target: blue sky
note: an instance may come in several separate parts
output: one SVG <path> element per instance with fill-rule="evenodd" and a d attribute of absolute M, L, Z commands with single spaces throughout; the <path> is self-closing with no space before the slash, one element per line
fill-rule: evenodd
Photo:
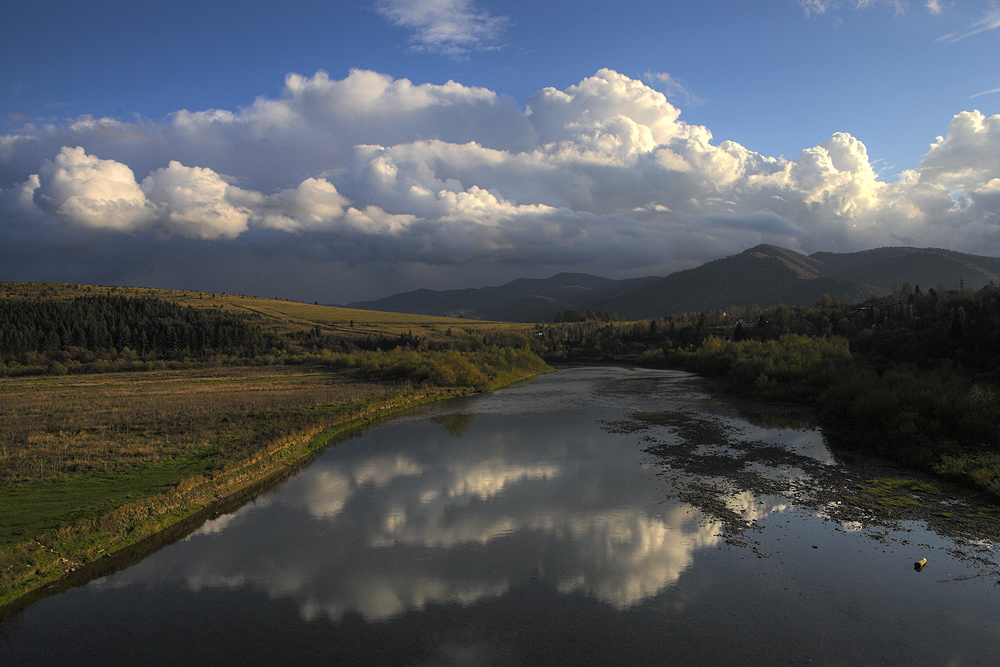
<path fill-rule="evenodd" d="M 1000 255 L 1000 8 L 996 2 L 783 0 L 768 2 L 496 2 L 465 0 L 354 0 L 345 2 L 221 3 L 42 2 L 8 2 L 0 36 L 0 245 L 0 279 L 107 282 L 221 290 L 342 303 L 417 287 L 475 286 L 572 269 L 611 276 L 663 274 L 768 241 L 806 252 L 898 245 L 941 246 L 983 254 Z"/>

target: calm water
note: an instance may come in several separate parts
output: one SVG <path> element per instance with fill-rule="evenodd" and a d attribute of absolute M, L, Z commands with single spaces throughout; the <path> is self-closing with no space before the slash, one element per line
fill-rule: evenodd
<path fill-rule="evenodd" d="M 665 424 L 637 430 L 612 426 L 633 413 L 647 411 L 711 416 L 716 441 L 698 443 L 701 453 L 741 440 L 777 444 L 820 464 L 834 464 L 819 431 L 771 428 L 747 421 L 700 392 L 697 380 L 681 373 L 609 368 L 564 370 L 500 392 L 442 403 L 387 423 L 333 447 L 284 485 L 128 569 L 36 603 L 4 626 L 0 665 L 347 664 L 478 665 L 561 664 L 993 664 L 1000 645 L 1000 611 L 992 568 L 957 558 L 956 544 L 911 524 L 894 533 L 826 520 L 780 496 L 744 492 L 725 498 L 725 506 L 755 525 L 740 541 L 727 541 L 724 524 L 677 498 L 674 486 L 688 474 L 681 465 L 644 451 L 656 439 L 680 438 L 683 431 Z M 787 465 L 761 474 L 792 476 L 803 473 Z M 924 556 L 931 564 L 917 573 L 912 563 Z M 980 545 L 979 556 L 994 554 L 990 545 Z"/>

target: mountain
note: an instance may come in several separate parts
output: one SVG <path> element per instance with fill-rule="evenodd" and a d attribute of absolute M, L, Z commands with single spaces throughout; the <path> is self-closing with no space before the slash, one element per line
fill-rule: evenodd
<path fill-rule="evenodd" d="M 850 253 L 818 252 L 808 256 L 788 249 L 762 244 L 736 255 L 662 277 L 615 280 L 579 273 L 561 273 L 547 279 L 519 279 L 498 287 L 441 291 L 417 290 L 372 301 L 348 304 L 351 308 L 419 314 L 470 317 L 493 320 L 527 322 L 552 321 L 557 311 L 571 309 L 610 310 L 618 313 L 625 319 L 645 319 L 685 311 L 708 311 L 735 306 L 811 306 L 826 293 L 850 304 L 890 294 L 894 287 L 908 282 L 925 290 L 933 288 L 957 289 L 961 280 L 967 289 L 977 289 L 993 281 L 1000 285 L 1000 259 L 935 248 L 889 247 Z"/>
<path fill-rule="evenodd" d="M 856 280 L 887 287 L 908 282 L 923 289 L 936 288 L 940 284 L 946 289 L 958 289 L 959 280 L 964 279 L 966 288 L 977 289 L 1000 277 L 1000 258 L 973 255 L 954 251 L 930 248 L 888 247 L 871 250 L 844 254 L 819 252 L 809 256 L 823 263 L 825 275 L 833 277 L 849 276 Z"/>
<path fill-rule="evenodd" d="M 890 247 L 852 253 L 818 252 L 808 256 L 776 246 L 762 244 L 734 256 L 710 262 L 696 268 L 677 272 L 647 284 L 632 292 L 596 303 L 593 308 L 618 312 L 624 319 L 642 319 L 686 311 L 706 311 L 736 306 L 770 306 L 782 303 L 791 306 L 811 306 L 824 293 L 848 302 L 857 302 L 891 293 L 893 287 L 908 282 L 925 290 L 942 284 L 947 289 L 957 289 L 961 279 L 967 288 L 976 289 L 993 281 L 1000 283 L 1000 259 L 931 248 Z"/>
<path fill-rule="evenodd" d="M 367 310 L 384 311 L 505 321 L 528 322 L 552 321 L 559 310 L 587 309 L 597 302 L 631 292 L 659 278 L 655 276 L 621 280 L 616 280 L 580 273 L 560 273 L 547 279 L 518 279 L 504 285 L 474 289 L 470 288 L 441 291 L 421 289 L 394 295 L 377 300 L 351 303 L 347 307 Z"/>

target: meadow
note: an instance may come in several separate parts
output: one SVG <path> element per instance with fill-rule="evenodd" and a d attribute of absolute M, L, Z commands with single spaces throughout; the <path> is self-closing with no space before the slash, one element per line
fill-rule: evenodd
<path fill-rule="evenodd" d="M 551 369 L 529 349 L 525 326 L 343 309 L 272 299 L 191 292 L 33 283 L 0 283 L 0 297 L 28 309 L 6 311 L 33 314 L 35 331 L 56 331 L 55 321 L 70 311 L 34 305 L 73 302 L 89 319 L 102 312 L 109 332 L 122 330 L 121 313 L 150 306 L 176 320 L 178 311 L 163 307 L 163 301 L 228 315 L 197 320 L 202 329 L 237 326 L 257 341 L 248 347 L 199 350 L 184 339 L 138 351 L 109 335 L 101 344 L 85 333 L 86 347 L 64 336 L 52 346 L 2 350 L 5 372 L 0 374 L 0 613 L 27 600 L 26 595 L 82 570 L 93 570 L 106 555 L 124 553 L 158 534 L 282 476 L 341 436 L 406 408 L 442 398 L 495 388 Z M 8 330 L 28 327 L 23 317 L 0 322 Z"/>
<path fill-rule="evenodd" d="M 440 388 L 421 387 L 409 382 L 373 382 L 320 368 L 271 366 L 223 368 L 206 371 L 175 371 L 0 379 L 0 562 L 0 604 L 151 535 L 217 501 L 282 470 L 316 450 L 336 434 L 406 406 L 454 393 Z"/>
<path fill-rule="evenodd" d="M 381 336 L 417 335 L 432 341 L 447 341 L 462 336 L 486 336 L 500 332 L 525 332 L 532 328 L 531 324 L 491 322 L 458 318 L 359 310 L 280 299 L 218 293 L 136 287 L 94 286 L 57 283 L 0 282 L 0 298 L 18 298 L 68 300 L 76 297 L 101 295 L 154 298 L 200 309 L 211 309 L 247 317 L 268 332 L 283 334 L 311 331 L 318 327 L 324 332 L 356 339 Z"/>

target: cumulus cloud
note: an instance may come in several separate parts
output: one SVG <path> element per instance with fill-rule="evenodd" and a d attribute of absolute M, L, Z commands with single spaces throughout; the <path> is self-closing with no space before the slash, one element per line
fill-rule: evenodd
<path fill-rule="evenodd" d="M 918 171 L 920 180 L 944 187 L 966 190 L 974 189 L 1000 173 L 1000 115 L 988 117 L 977 111 L 959 113 L 951 120 L 946 137 L 939 137 L 931 146 Z"/>
<path fill-rule="evenodd" d="M 997 254 L 1000 250 L 993 202 L 1000 171 L 1000 118 L 973 111 L 958 112 L 918 167 L 889 182 L 878 175 L 862 139 L 840 132 L 791 159 L 760 154 L 732 140 L 717 141 L 706 127 L 685 122 L 666 94 L 621 73 L 604 69 L 566 88 L 545 87 L 527 99 L 525 109 L 490 90 L 455 83 L 421 84 L 357 69 L 338 81 L 321 71 L 311 77 L 289 74 L 282 94 L 238 110 L 178 111 L 161 123 L 140 119 L 129 123 L 81 117 L 61 125 L 24 126 L 0 139 L 0 236 L 24 247 L 9 253 L 8 278 L 38 279 L 39 257 L 53 257 L 71 236 L 77 265 L 112 265 L 87 258 L 88 238 L 95 257 L 108 252 L 107 234 L 129 235 L 137 246 L 166 259 L 182 238 L 189 255 L 209 243 L 219 266 L 240 276 L 249 256 L 287 277 L 288 285 L 311 283 L 303 271 L 330 276 L 330 284 L 393 291 L 411 287 L 418 274 L 442 287 L 458 276 L 468 285 L 473 265 L 478 280 L 513 278 L 529 267 L 538 275 L 567 269 L 618 275 L 667 272 L 767 241 L 802 251 L 847 250 L 906 242 Z M 165 280 L 181 273 L 179 256 L 148 269 Z M 367 298 L 381 293 L 355 293 L 334 298 Z"/>
<path fill-rule="evenodd" d="M 367 214 L 344 206 L 349 202 L 326 179 L 308 178 L 295 188 L 288 188 L 268 196 L 232 185 L 221 175 L 208 168 L 189 167 L 172 160 L 167 167 L 153 171 L 138 184 L 131 169 L 122 163 L 87 154 L 82 147 L 64 147 L 54 159 L 43 163 L 39 175 L 33 175 L 19 187 L 17 195 L 9 198 L 14 207 L 26 212 L 36 209 L 52 213 L 70 226 L 131 232 L 146 228 L 155 228 L 164 234 L 204 240 L 239 237 L 252 225 L 289 232 L 326 229 L 343 220 L 367 233 L 392 225 L 392 221 L 375 207 L 370 207 Z"/>
<path fill-rule="evenodd" d="M 153 172 L 143 180 L 142 189 L 157 211 L 157 216 L 167 230 L 187 237 L 209 239 L 224 237 L 233 238 L 246 231 L 249 214 L 249 208 L 233 203 L 245 199 L 245 204 L 251 204 L 252 197 L 241 197 L 242 191 L 229 185 L 221 176 L 208 168 L 186 167 L 172 160 L 167 167 Z"/>
<path fill-rule="evenodd" d="M 377 11 L 395 25 L 411 32 L 411 45 L 413 49 L 457 57 L 464 56 L 470 52 L 495 49 L 501 46 L 501 35 L 511 22 L 505 17 L 492 15 L 469 0 L 378 0 L 375 5 Z"/>
<path fill-rule="evenodd" d="M 290 232 L 327 229 L 331 223 L 343 217 L 348 200 L 340 194 L 330 182 L 321 178 L 308 178 L 296 188 L 284 189 L 269 197 L 249 197 L 248 203 L 255 204 L 256 212 L 255 218 L 260 226 Z"/>
<path fill-rule="evenodd" d="M 44 163 L 38 176 L 30 180 L 30 184 L 39 183 L 33 194 L 33 203 L 43 210 L 54 213 L 80 226 L 91 228 L 108 228 L 123 231 L 131 231 L 147 224 L 152 217 L 145 195 L 135 180 L 134 174 L 128 166 L 112 160 L 103 160 L 91 155 L 87 155 L 82 147 L 64 147 L 53 159 Z"/>

